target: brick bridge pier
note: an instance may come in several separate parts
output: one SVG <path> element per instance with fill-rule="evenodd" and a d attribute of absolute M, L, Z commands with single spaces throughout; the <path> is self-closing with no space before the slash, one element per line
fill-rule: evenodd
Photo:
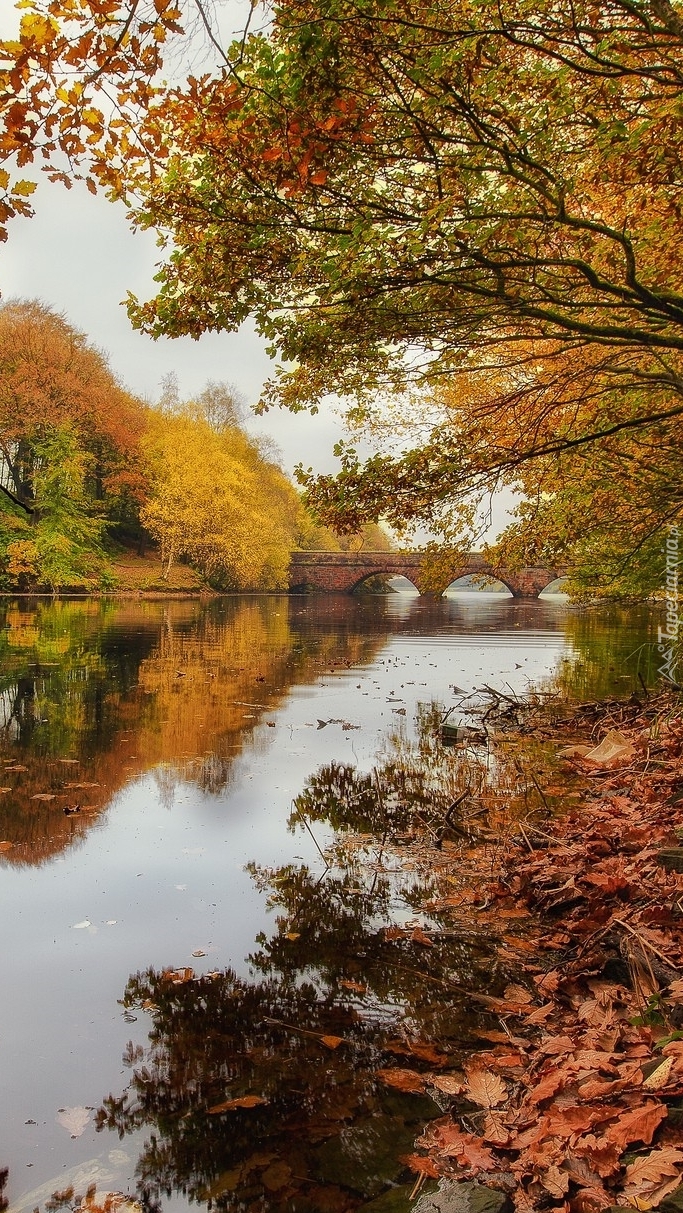
<path fill-rule="evenodd" d="M 409 579 L 422 595 L 440 596 L 453 581 L 468 575 L 479 575 L 493 578 L 503 583 L 515 598 L 536 598 L 551 582 L 564 575 L 565 570 L 540 567 L 524 568 L 514 572 L 504 568 L 493 568 L 479 553 L 469 553 L 444 571 L 443 584 L 435 587 L 433 574 L 427 578 L 426 569 L 429 557 L 422 553 L 405 553 L 386 551 L 367 551 L 339 553 L 324 551 L 297 551 L 292 553 L 289 578 L 289 589 L 296 592 L 351 593 L 369 577 L 380 575 L 391 576 L 401 575 Z"/>

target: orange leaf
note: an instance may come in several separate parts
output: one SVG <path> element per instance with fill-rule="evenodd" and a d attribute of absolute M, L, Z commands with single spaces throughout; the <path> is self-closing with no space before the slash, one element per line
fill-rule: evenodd
<path fill-rule="evenodd" d="M 623 1195 L 630 1199 L 657 1196 L 657 1202 L 663 1198 L 662 1187 L 666 1187 L 671 1192 L 679 1184 L 680 1176 L 677 1164 L 683 1161 L 683 1151 L 674 1147 L 664 1147 L 650 1152 L 647 1156 L 638 1159 L 626 1168 L 626 1174 Z"/>
<path fill-rule="evenodd" d="M 431 1178 L 438 1178 L 439 1172 L 435 1164 L 430 1158 L 414 1154 L 404 1156 L 400 1156 L 399 1161 L 404 1165 L 414 1172 L 424 1175 Z"/>
<path fill-rule="evenodd" d="M 320 1042 L 328 1048 L 334 1050 L 344 1043 L 344 1039 L 340 1037 L 332 1035 L 322 1035 L 320 1038 Z"/>
<path fill-rule="evenodd" d="M 425 1086 L 425 1080 L 419 1073 L 407 1069 L 393 1068 L 376 1071 L 376 1077 L 385 1084 L 405 1093 L 423 1093 Z"/>
<path fill-rule="evenodd" d="M 207 1110 L 209 1115 L 214 1115 L 223 1113 L 234 1109 L 245 1108 L 251 1108 L 268 1102 L 263 1098 L 256 1095 L 248 1095 L 215 1105 Z"/>
<path fill-rule="evenodd" d="M 667 1109 L 664 1104 L 649 1101 L 623 1113 L 617 1122 L 608 1126 L 604 1133 L 604 1137 L 611 1142 L 622 1152 L 630 1142 L 641 1141 L 645 1144 L 650 1144 L 655 1130 L 667 1115 Z"/>
<path fill-rule="evenodd" d="M 469 1097 L 476 1103 L 485 1108 L 493 1108 L 507 1099 L 507 1087 L 502 1079 L 479 1063 L 475 1062 L 465 1067 Z"/>

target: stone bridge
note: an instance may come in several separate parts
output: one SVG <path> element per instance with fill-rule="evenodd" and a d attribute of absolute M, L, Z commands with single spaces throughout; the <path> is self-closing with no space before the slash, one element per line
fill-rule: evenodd
<path fill-rule="evenodd" d="M 454 580 L 472 574 L 493 578 L 503 583 L 515 598 L 535 598 L 552 582 L 565 574 L 565 570 L 540 567 L 525 568 L 515 571 L 492 567 L 479 553 L 470 553 L 443 570 L 442 585 L 434 585 L 434 574 L 432 570 L 427 571 L 428 555 L 419 552 L 365 551 L 340 553 L 325 551 L 294 551 L 291 557 L 289 580 L 290 591 L 298 592 L 351 593 L 369 577 L 380 575 L 391 576 L 399 575 L 408 578 L 420 593 L 439 597 Z"/>

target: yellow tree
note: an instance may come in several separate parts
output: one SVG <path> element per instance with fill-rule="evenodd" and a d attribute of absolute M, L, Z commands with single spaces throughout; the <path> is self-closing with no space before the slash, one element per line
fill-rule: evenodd
<path fill-rule="evenodd" d="M 140 515 L 143 523 L 161 547 L 162 575 L 166 580 L 175 560 L 186 557 L 202 571 L 212 585 L 221 590 L 270 589 L 286 587 L 294 521 L 300 508 L 297 493 L 280 470 L 265 462 L 244 433 L 233 427 L 218 432 L 191 411 L 172 414 L 153 413 L 144 443 L 150 463 L 152 492 Z"/>

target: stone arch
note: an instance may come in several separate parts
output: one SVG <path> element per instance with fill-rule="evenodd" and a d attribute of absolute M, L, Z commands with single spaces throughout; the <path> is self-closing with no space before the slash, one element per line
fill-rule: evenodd
<path fill-rule="evenodd" d="M 540 592 L 541 595 L 546 592 L 553 593 L 565 593 L 564 584 L 567 580 L 569 576 L 565 573 L 561 573 Z"/>
<path fill-rule="evenodd" d="M 452 588 L 459 588 L 457 583 L 467 577 L 477 576 L 486 577 L 500 585 L 504 586 L 510 595 L 514 597 L 514 590 L 500 574 L 495 574 L 493 570 L 489 571 L 481 569 L 475 571 L 462 573 L 452 579 L 441 593 L 445 594 Z M 475 588 L 488 589 L 485 585 Z M 462 586 L 463 591 L 471 587 L 466 586 Z"/>
<path fill-rule="evenodd" d="M 382 567 L 378 566 L 366 570 L 359 576 L 356 575 L 355 579 L 349 589 L 344 592 L 355 594 L 365 582 L 375 577 L 385 577 L 400 576 L 410 581 L 418 593 L 422 593 L 418 584 L 419 578 L 419 569 Z"/>

